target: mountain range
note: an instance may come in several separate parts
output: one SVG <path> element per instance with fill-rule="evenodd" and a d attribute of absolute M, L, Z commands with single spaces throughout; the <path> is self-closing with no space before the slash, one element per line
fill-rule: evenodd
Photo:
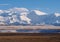
<path fill-rule="evenodd" d="M 43 12 L 39 10 L 30 10 L 26 8 L 19 8 L 15 7 L 10 9 L 4 10 L 0 10 L 0 25 L 51 25 L 60 26 L 60 13 L 54 13 L 50 14 Z"/>

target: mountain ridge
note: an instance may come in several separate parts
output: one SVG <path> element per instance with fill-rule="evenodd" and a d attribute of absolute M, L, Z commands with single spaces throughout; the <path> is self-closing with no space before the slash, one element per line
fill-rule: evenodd
<path fill-rule="evenodd" d="M 26 8 L 18 8 L 16 7 L 11 9 L 5 10 L 0 10 L 0 24 L 11 25 L 47 25 L 45 24 L 50 25 L 56 25 L 56 24 L 60 26 L 60 13 L 56 13 L 50 14 L 43 12 L 39 10 L 30 10 Z"/>

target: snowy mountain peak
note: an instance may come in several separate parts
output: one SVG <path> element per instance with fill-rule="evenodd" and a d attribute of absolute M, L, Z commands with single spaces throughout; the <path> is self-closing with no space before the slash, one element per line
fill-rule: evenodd
<path fill-rule="evenodd" d="M 25 8 L 19 8 L 15 7 L 11 9 L 8 9 L 9 11 L 17 13 L 24 12 L 28 12 L 29 10 Z"/>
<path fill-rule="evenodd" d="M 60 13 L 55 13 L 56 18 L 57 17 L 60 16 Z"/>
<path fill-rule="evenodd" d="M 35 24 L 39 25 L 52 24 L 55 22 L 58 23 L 60 23 L 60 17 L 57 16 L 60 16 L 60 13 L 50 14 L 48 14 L 39 10 L 34 10 L 32 11 L 26 8 L 19 8 L 15 7 L 10 9 L 4 10 L 0 10 L 0 24 L 8 24 L 6 25 L 10 24 L 8 25 L 13 24 L 24 24 L 25 25 L 26 24 L 37 25 Z"/>
<path fill-rule="evenodd" d="M 4 11 L 2 10 L 0 10 L 0 14 L 4 13 Z"/>
<path fill-rule="evenodd" d="M 60 21 L 56 20 L 56 23 L 60 23 Z"/>
<path fill-rule="evenodd" d="M 30 20 L 27 16 L 23 15 L 21 17 L 20 15 L 21 21 L 26 21 L 29 25 L 31 20 L 31 18 Z"/>
<path fill-rule="evenodd" d="M 47 15 L 47 13 L 37 10 L 32 10 L 38 15 Z"/>

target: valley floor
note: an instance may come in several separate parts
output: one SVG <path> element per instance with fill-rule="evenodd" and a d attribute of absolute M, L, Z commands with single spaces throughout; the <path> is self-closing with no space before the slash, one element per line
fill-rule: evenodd
<path fill-rule="evenodd" d="M 46 34 L 42 33 L 0 33 L 0 42 L 60 42 L 60 34 L 55 33 L 53 34 L 48 34 L 44 33 Z"/>

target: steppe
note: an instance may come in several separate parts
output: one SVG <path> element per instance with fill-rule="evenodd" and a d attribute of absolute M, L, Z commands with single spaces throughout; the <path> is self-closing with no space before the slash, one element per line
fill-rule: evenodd
<path fill-rule="evenodd" d="M 56 33 L 52 33 L 54 34 L 50 33 L 51 34 L 43 33 L 0 33 L 0 42 L 60 42 L 60 34 Z"/>
<path fill-rule="evenodd" d="M 7 32 L 3 33 L 1 31 L 0 36 L 0 42 L 60 42 L 60 33 L 14 33 L 10 32 L 6 33 Z M 24 29 L 56 29 L 60 30 L 60 26 L 0 26 L 0 30 L 11 30 Z"/>

